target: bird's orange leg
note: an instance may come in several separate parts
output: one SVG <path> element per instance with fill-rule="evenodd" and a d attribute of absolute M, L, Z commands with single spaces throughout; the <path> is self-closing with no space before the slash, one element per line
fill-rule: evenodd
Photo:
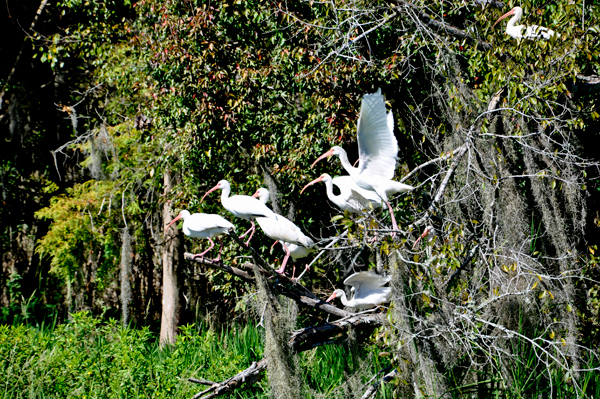
<path fill-rule="evenodd" d="M 286 254 L 282 263 L 282 266 L 278 269 L 276 271 L 277 273 L 282 274 L 284 273 L 285 267 L 288 260 L 290 256 L 290 252 L 288 248 L 284 243 L 283 245 L 286 251 Z"/>
<path fill-rule="evenodd" d="M 242 235 L 239 237 L 241 238 L 245 237 L 250 231 L 251 233 L 249 238 L 246 242 L 245 245 L 248 246 L 251 239 L 255 231 L 255 226 L 254 221 L 251 220 L 251 228 L 249 229 Z"/>
<path fill-rule="evenodd" d="M 203 252 L 199 254 L 196 254 L 192 257 L 194 258 L 199 257 L 203 258 L 205 254 L 209 252 L 214 246 L 215 245 L 211 238 L 208 238 L 209 242 L 210 240 L 211 245 L 208 249 Z"/>
<path fill-rule="evenodd" d="M 251 219 L 251 226 L 246 232 L 239 236 L 239 238 L 243 238 L 251 231 L 255 228 L 255 225 L 253 221 Z"/>
<path fill-rule="evenodd" d="M 424 231 L 421 235 L 415 242 L 413 245 L 412 249 L 414 250 L 416 246 L 417 246 L 421 239 L 427 236 L 432 228 L 432 226 L 427 226 Z"/>
<path fill-rule="evenodd" d="M 386 203 L 388 207 L 392 222 L 393 229 L 395 230 L 399 230 L 398 227 L 394 214 L 392 207 L 389 201 L 386 201 Z M 392 233 L 392 237 L 395 237 L 395 233 Z"/>
<path fill-rule="evenodd" d="M 220 248 L 219 253 L 216 259 L 214 259 L 214 262 L 219 262 L 220 260 L 221 255 L 224 245 L 222 241 L 218 238 L 215 239 L 220 243 Z"/>

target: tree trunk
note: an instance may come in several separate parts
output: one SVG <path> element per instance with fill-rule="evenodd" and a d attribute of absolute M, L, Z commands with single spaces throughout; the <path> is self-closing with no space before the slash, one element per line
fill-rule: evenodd
<path fill-rule="evenodd" d="M 132 280 L 132 262 L 133 256 L 131 242 L 132 237 L 129 233 L 128 227 L 123 228 L 122 239 L 121 262 L 121 295 L 120 295 L 122 310 L 122 323 L 125 328 L 128 324 L 130 319 L 130 312 L 129 305 L 132 299 L 131 278 Z"/>
<path fill-rule="evenodd" d="M 178 252 L 180 241 L 178 237 L 178 230 L 175 225 L 165 231 L 162 258 L 163 274 L 162 307 L 160 341 L 161 346 L 175 343 L 177 333 L 179 302 L 179 291 L 177 275 L 178 257 Z M 163 208 L 163 228 L 166 228 L 172 220 L 170 201 L 166 201 Z M 165 195 L 169 194 L 171 190 L 171 176 L 169 171 L 165 171 L 164 180 Z"/>

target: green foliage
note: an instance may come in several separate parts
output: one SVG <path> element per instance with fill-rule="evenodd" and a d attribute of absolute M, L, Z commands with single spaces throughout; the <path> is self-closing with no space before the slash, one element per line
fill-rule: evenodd
<path fill-rule="evenodd" d="M 194 377 L 214 381 L 222 381 L 262 358 L 263 332 L 251 325 L 231 325 L 228 329 L 218 332 L 200 329 L 192 325 L 182 326 L 177 342 L 174 346 L 160 349 L 155 335 L 146 328 L 140 329 L 123 328 L 116 320 L 103 323 L 86 312 L 72 314 L 70 323 L 40 330 L 24 326 L 0 326 L 0 366 L 4 373 L 0 388 L 6 398 L 43 397 L 111 398 L 116 397 L 138 398 L 189 397 L 201 390 L 201 386 L 188 382 L 184 377 Z M 305 378 L 311 390 L 332 397 L 343 397 L 343 393 L 329 394 L 348 373 L 353 373 L 366 364 L 359 359 L 368 355 L 361 350 L 348 356 L 346 348 L 334 346 L 319 348 L 309 355 L 302 356 L 301 363 Z M 236 397 L 269 397 L 265 383 L 247 386 L 236 391 Z M 368 366 L 376 373 L 378 364 L 367 361 Z"/>
<path fill-rule="evenodd" d="M 439 217 L 445 224 L 439 237 L 425 242 L 401 263 L 407 273 L 402 279 L 412 317 L 427 323 L 453 306 L 463 312 L 500 300 L 500 288 L 521 272 L 516 262 L 502 260 L 515 247 L 495 231 L 502 221 L 494 207 L 522 195 L 529 219 L 538 222 L 522 252 L 538 267 L 552 269 L 553 244 L 544 234 L 542 207 L 531 192 L 532 182 L 525 179 L 524 147 L 540 149 L 527 136 L 532 130 L 550 137 L 547 156 L 565 140 L 571 150 L 579 144 L 565 136 L 591 132 L 598 119 L 597 98 L 576 79 L 578 73 L 597 73 L 599 10 L 567 2 L 522 2 L 528 24 L 545 25 L 561 33 L 560 39 L 548 41 L 517 41 L 503 34 L 503 25 L 491 29 L 500 10 L 461 3 L 412 1 L 435 19 L 461 29 L 476 40 L 469 41 L 428 29 L 384 2 L 323 3 L 289 2 L 286 9 L 276 3 L 256 1 L 189 1 L 91 2 L 77 0 L 58 2 L 69 27 L 48 37 L 34 55 L 56 72 L 76 75 L 80 96 L 72 95 L 70 105 L 89 97 L 84 124 L 88 137 L 73 144 L 69 150 L 84 155 L 85 180 L 64 191 L 45 181 L 46 194 L 58 194 L 36 215 L 53 223 L 35 250 L 50 259 L 51 271 L 67 282 L 90 264 L 95 264 L 89 279 L 101 290 L 111 285 L 119 260 L 119 229 L 127 222 L 137 238 L 135 253 L 149 252 L 146 221 L 155 217 L 165 200 L 178 209 L 225 214 L 215 195 L 200 205 L 201 194 L 223 177 L 231 181 L 234 193 L 251 194 L 262 182 L 265 171 L 277 180 L 282 209 L 295 208 L 296 222 L 316 235 L 337 235 L 337 227 L 348 230 L 348 244 L 366 252 L 365 267 L 378 255 L 389 257 L 410 247 L 406 238 L 401 242 L 386 238 L 373 244 L 370 229 L 379 229 L 387 217 L 360 221 L 347 214 L 332 218 L 317 189 L 300 198 L 297 190 L 320 171 L 307 168 L 311 160 L 334 144 L 356 151 L 355 130 L 360 96 L 381 87 L 394 108 L 404 174 L 411 167 L 456 148 L 470 126 L 476 127 L 473 162 L 477 185 L 458 174 L 446 193 L 474 187 L 473 195 L 458 199 L 457 209 L 440 205 Z M 146 329 L 135 333 L 79 316 L 59 333 L 77 342 L 86 341 L 77 331 L 103 331 L 92 340 L 113 357 L 96 365 L 83 351 L 64 358 L 63 374 L 48 376 L 67 395 L 83 395 L 78 387 L 110 386 L 108 395 L 189 394 L 184 385 L 171 377 L 199 370 L 218 370 L 218 374 L 202 373 L 201 378 L 221 380 L 260 355 L 258 340 L 222 353 L 213 348 L 216 337 L 204 332 L 200 341 L 185 327 L 174 352 L 147 352 L 152 338 Z M 337 347 L 317 349 L 318 358 L 305 357 L 309 388 L 331 393 L 339 386 L 347 369 L 357 370 L 355 353 L 345 358 Z M 395 202 L 401 227 L 412 224 L 429 204 L 437 180 L 452 162 L 452 157 L 413 177 L 413 182 L 425 181 L 417 193 L 406 195 Z M 538 273 L 539 283 L 522 282 L 550 324 L 574 301 L 554 298 L 553 277 L 543 280 Z M 562 152 L 558 150 L 534 178 L 545 181 L 551 193 L 566 191 L 565 174 L 584 187 L 585 165 L 571 172 L 560 166 Z M 203 274 L 214 296 L 239 294 L 243 288 L 228 274 L 212 270 Z M 330 287 L 323 275 L 339 280 L 344 261 L 328 266 L 324 260 L 312 274 L 315 291 Z M 492 97 L 502 89 L 499 108 L 503 131 L 492 131 L 492 119 L 484 115 Z M 597 286 L 586 287 L 579 308 L 591 307 L 587 320 L 597 316 Z M 514 381 L 522 381 L 514 396 L 530 394 L 531 373 L 516 367 Z M 166 196 L 162 194 L 161 179 L 166 170 L 173 172 L 177 187 Z M 11 186 L 17 183 L 20 171 L 7 161 L 2 170 Z M 489 258 L 464 260 L 477 244 L 495 242 L 482 252 Z M 18 273 L 10 278 L 9 295 L 15 304 L 21 288 Z M 471 208 L 467 198 L 495 198 L 485 210 Z M 258 235 L 253 241 L 267 258 L 274 259 L 266 239 Z M 224 258 L 236 265 L 239 249 L 229 242 Z M 67 371 L 74 364 L 83 365 L 91 372 L 89 386 L 85 375 Z M 141 113 L 153 119 L 151 126 L 134 128 L 134 122 Z M 217 354 L 199 367 L 193 352 Z M 499 186 L 520 177 L 514 191 L 499 192 Z M 526 347 L 509 348 L 524 357 L 522 364 L 532 363 Z M 582 260 L 589 275 L 595 275 L 593 255 Z M 74 111 L 80 108 L 63 106 L 78 132 Z M 472 332 L 488 335 L 479 323 L 472 324 Z M 52 348 L 66 349 L 64 342 L 53 338 Z M 95 377 L 116 374 L 115 384 Z M 381 24 L 367 38 L 360 35 L 375 24 Z M 146 363 L 145 357 L 160 359 L 158 368 Z M 492 47 L 485 51 L 475 45 L 479 39 Z M 17 382 L 21 393 L 35 385 Z M 510 179 L 497 172 L 506 163 Z M 392 355 L 393 362 L 402 362 L 398 351 Z M 385 345 L 396 346 L 392 333 Z M 488 143 L 494 156 L 485 158 Z M 489 227 L 482 219 L 491 213 Z M 526 279 L 537 279 L 528 269 Z M 337 162 L 326 167 L 339 171 Z"/>
<path fill-rule="evenodd" d="M 115 228 L 107 224 L 104 213 L 98 211 L 102 205 L 102 198 L 108 195 L 111 185 L 106 182 L 99 182 L 92 179 L 68 190 L 66 194 L 53 198 L 50 206 L 41 210 L 36 213 L 36 217 L 50 219 L 54 221 L 48 233 L 38 244 L 36 251 L 42 255 L 51 257 L 51 271 L 66 278 L 72 278 L 73 274 L 99 250 L 111 253 L 118 253 L 118 245 Z M 117 258 L 110 256 L 105 262 L 118 262 Z M 110 270 L 113 265 L 108 265 L 106 270 Z"/>
<path fill-rule="evenodd" d="M 87 313 L 76 313 L 71 323 L 57 326 L 55 330 L 38 331 L 24 326 L 0 326 L 0 364 L 5 373 L 1 388 L 6 397 L 111 397 L 184 397 L 193 395 L 197 387 L 179 376 L 201 374 L 204 379 L 222 380 L 246 367 L 260 355 L 251 350 L 260 346 L 260 336 L 257 330 L 246 327 L 220 334 L 209 331 L 200 333 L 192 326 L 183 328 L 177 344 L 171 348 L 159 349 L 155 336 L 146 328 L 139 330 L 123 328 L 114 320 L 104 324 Z"/>

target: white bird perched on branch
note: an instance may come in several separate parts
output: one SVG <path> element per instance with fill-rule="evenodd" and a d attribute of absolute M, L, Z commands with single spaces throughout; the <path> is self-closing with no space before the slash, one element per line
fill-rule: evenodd
<path fill-rule="evenodd" d="M 373 308 L 383 303 L 390 301 L 391 295 L 391 287 L 382 287 L 392 279 L 388 276 L 382 276 L 370 271 L 355 273 L 347 278 L 343 284 L 352 286 L 354 293 L 352 300 L 348 300 L 345 293 L 342 289 L 336 289 L 330 297 L 325 302 L 329 302 L 340 296 L 342 302 L 345 306 L 363 309 Z"/>
<path fill-rule="evenodd" d="M 240 218 L 251 221 L 251 228 L 239 237 L 241 238 L 245 237 L 250 232 L 251 232 L 250 236 L 246 243 L 248 245 L 255 231 L 255 225 L 253 220 L 258 217 L 263 217 L 276 219 L 277 215 L 259 200 L 250 196 L 244 195 L 237 195 L 229 197 L 231 190 L 229 182 L 225 180 L 221 180 L 203 196 L 201 201 L 201 203 L 208 194 L 218 189 L 222 189 L 221 198 L 221 202 L 224 208 L 237 217 Z"/>
<path fill-rule="evenodd" d="M 170 222 L 165 231 L 169 229 L 171 225 L 183 218 L 183 231 L 186 236 L 197 238 L 207 238 L 212 245 L 202 253 L 194 255 L 194 257 L 202 257 L 214 247 L 214 243 L 211 239 L 216 237 L 220 244 L 219 256 L 214 261 L 219 262 L 223 247 L 223 243 L 219 240 L 218 236 L 222 234 L 228 234 L 230 228 L 235 228 L 234 225 L 219 215 L 213 214 L 198 213 L 190 214 L 190 212 L 186 210 L 182 210 L 177 217 Z"/>
<path fill-rule="evenodd" d="M 357 134 L 359 150 L 359 165 L 356 169 L 349 162 L 346 151 L 337 145 L 319 157 L 311 166 L 312 167 L 320 160 L 333 155 L 338 156 L 343 166 L 357 185 L 363 189 L 373 191 L 385 202 L 389 210 L 394 230 L 398 229 L 394 213 L 388 198 L 395 193 L 409 191 L 415 187 L 392 180 L 396 167 L 398 148 L 397 141 L 393 133 L 394 122 L 392 113 L 387 113 L 384 98 L 379 88 L 376 93 L 363 95 L 361 110 L 357 128 Z"/>
<path fill-rule="evenodd" d="M 326 186 L 326 195 L 335 205 L 343 211 L 347 210 L 353 213 L 360 213 L 365 209 L 369 210 L 377 207 L 381 207 L 382 203 L 378 195 L 373 191 L 365 190 L 359 187 L 354 181 L 351 176 L 339 176 L 332 179 L 329 174 L 322 174 L 321 176 L 305 185 L 300 194 L 309 186 L 319 182 L 324 182 Z M 333 194 L 333 185 L 336 185 L 340 191 L 339 195 Z"/>
<path fill-rule="evenodd" d="M 545 27 L 534 25 L 527 26 L 523 25 L 515 25 L 521 18 L 523 14 L 523 11 L 521 7 L 515 7 L 500 17 L 493 26 L 494 28 L 498 23 L 498 22 L 507 17 L 513 15 L 513 16 L 509 21 L 505 30 L 506 34 L 516 39 L 521 39 L 536 40 L 543 39 L 548 40 L 554 36 L 557 38 L 561 36 L 554 31 Z"/>
<path fill-rule="evenodd" d="M 282 221 L 278 223 L 266 221 L 257 221 L 267 236 L 281 243 L 286 252 L 286 256 L 280 268 L 276 271 L 283 274 L 289 256 L 294 260 L 306 257 L 314 251 L 314 244 L 313 240 L 306 236 L 302 232 L 295 224 L 282 216 L 278 214 L 278 220 Z M 268 190 L 264 188 L 259 188 L 253 195 L 254 198 L 258 198 L 264 205 L 268 202 L 270 194 Z M 291 237 L 295 237 L 296 241 L 290 241 L 280 238 L 276 238 L 281 236 Z"/>

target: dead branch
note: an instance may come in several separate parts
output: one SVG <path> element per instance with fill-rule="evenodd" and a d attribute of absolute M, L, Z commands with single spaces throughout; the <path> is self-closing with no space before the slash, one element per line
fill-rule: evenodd
<path fill-rule="evenodd" d="M 274 269 L 269 267 L 267 263 L 253 247 L 244 243 L 235 232 L 234 229 L 230 229 L 229 233 L 228 233 L 231 238 L 242 248 L 251 251 L 256 262 L 265 269 L 265 273 L 269 269 L 268 273 L 272 276 L 276 276 Z"/>
<path fill-rule="evenodd" d="M 585 82 L 589 84 L 600 84 L 600 76 L 595 75 L 591 76 L 581 75 L 583 74 L 578 74 L 577 73 L 576 78 Z"/>
<path fill-rule="evenodd" d="M 352 316 L 353 313 L 345 311 L 323 301 L 296 280 L 290 278 L 282 274 L 271 273 L 272 267 L 266 269 L 258 265 L 247 262 L 243 267 L 254 271 L 254 273 L 261 273 L 266 277 L 274 277 L 270 280 L 270 284 L 275 291 L 291 299 L 300 304 L 321 310 L 342 317 Z M 247 282 L 251 283 L 255 282 L 254 276 L 240 269 L 225 264 L 221 262 L 215 262 L 208 259 L 200 258 L 194 258 L 194 255 L 190 253 L 185 253 L 184 258 L 191 261 L 224 271 L 238 277 Z"/>
<path fill-rule="evenodd" d="M 442 31 L 458 38 L 463 39 L 476 44 L 478 49 L 486 51 L 493 49 L 492 44 L 478 40 L 465 32 L 457 28 L 435 19 L 430 16 L 420 8 L 412 4 L 402 0 L 393 0 L 394 3 L 398 5 L 397 9 L 403 8 L 407 8 L 413 11 L 416 15 L 424 24 L 433 28 L 438 31 Z"/>
<path fill-rule="evenodd" d="M 194 254 L 189 253 L 185 253 L 183 257 L 187 260 L 202 264 L 217 269 L 222 270 L 235 276 L 240 278 L 246 282 L 253 283 L 255 277 L 240 269 L 225 264 L 221 262 L 216 262 L 212 260 L 204 258 L 194 257 Z"/>
<path fill-rule="evenodd" d="M 0 109 L 2 109 L 3 99 L 6 92 L 6 88 L 11 84 L 15 74 L 17 66 L 21 57 L 25 44 L 25 40 L 24 40 L 18 53 L 14 63 L 13 67 L 10 72 L 0 93 Z M 34 18 L 30 26 L 29 31 L 33 31 L 38 19 L 46 5 L 48 0 L 42 0 Z M 28 34 L 30 32 L 25 32 Z"/>
<path fill-rule="evenodd" d="M 224 394 L 238 388 L 245 383 L 251 383 L 259 380 L 262 376 L 262 372 L 267 368 L 268 362 L 268 358 L 264 358 L 258 362 L 253 362 L 251 366 L 234 376 L 220 383 L 215 384 L 209 388 L 193 396 L 192 399 L 200 399 L 198 398 L 206 399 L 213 398 Z"/>
<path fill-rule="evenodd" d="M 412 224 L 410 227 L 415 227 L 420 225 L 424 223 L 429 217 L 432 211 L 434 211 L 437 203 L 439 202 L 452 176 L 462 157 L 466 153 L 468 141 L 463 146 L 459 147 L 452 164 L 449 169 L 446 173 L 445 177 L 441 184 L 435 197 L 422 218 Z"/>
<path fill-rule="evenodd" d="M 312 349 L 318 346 L 337 342 L 334 337 L 343 333 L 352 328 L 357 330 L 372 328 L 382 325 L 387 322 L 385 313 L 367 314 L 361 313 L 319 326 L 302 329 L 292 332 L 288 345 L 292 351 L 298 353 Z M 211 385 L 211 387 L 193 396 L 192 399 L 207 399 L 219 396 L 236 389 L 245 383 L 252 383 L 259 380 L 262 376 L 262 372 L 266 370 L 268 366 L 268 358 L 263 358 L 258 362 L 254 362 L 248 368 L 220 383 L 216 383 L 200 379 L 192 378 L 188 378 L 189 381 L 206 385 Z"/>
<path fill-rule="evenodd" d="M 370 327 L 376 327 L 386 323 L 385 313 L 366 314 L 362 313 L 318 326 L 309 327 L 293 332 L 289 344 L 292 349 L 297 352 L 305 351 L 326 344 L 331 343 L 333 338 L 352 328 L 364 329 Z"/>
<path fill-rule="evenodd" d="M 450 152 L 447 153 L 439 157 L 426 162 L 416 167 L 402 178 L 399 182 L 404 182 L 410 177 L 415 174 L 418 170 L 422 169 L 429 165 L 443 161 L 448 159 L 460 153 L 465 150 L 465 145 L 463 145 Z"/>
<path fill-rule="evenodd" d="M 361 399 L 368 399 L 373 398 L 376 394 L 382 382 L 384 383 L 388 383 L 393 380 L 396 379 L 399 373 L 397 369 L 395 369 L 385 375 L 382 379 L 371 385 L 369 387 L 365 392 Z"/>

